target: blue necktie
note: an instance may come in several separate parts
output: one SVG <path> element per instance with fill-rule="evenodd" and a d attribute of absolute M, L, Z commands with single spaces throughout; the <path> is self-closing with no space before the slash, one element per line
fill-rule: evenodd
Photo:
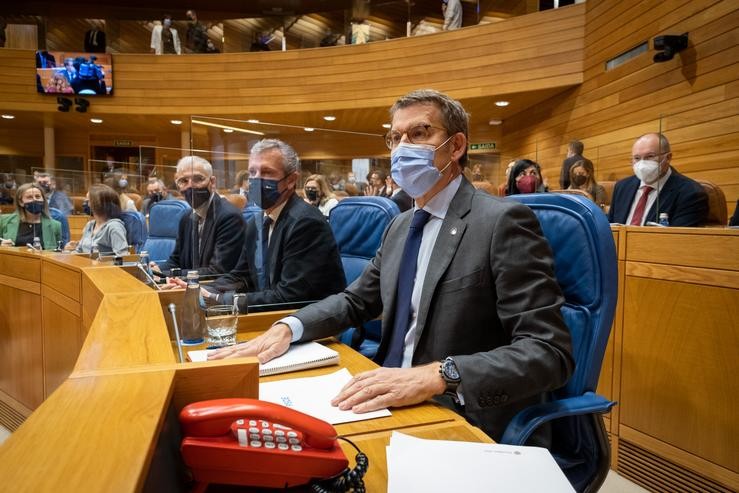
<path fill-rule="evenodd" d="M 419 208 L 414 214 L 404 248 L 399 271 L 394 322 L 387 354 L 383 363 L 384 367 L 400 367 L 402 363 L 405 337 L 409 328 L 411 317 L 411 300 L 416 273 L 418 255 L 422 238 L 424 226 L 430 217 L 430 213 Z"/>
<path fill-rule="evenodd" d="M 259 272 L 259 278 L 260 290 L 264 290 L 268 287 L 269 271 L 269 258 L 268 254 L 269 234 L 270 227 L 272 223 L 272 219 L 268 216 L 265 216 L 262 224 L 261 241 L 261 252 L 262 257 L 261 268 L 261 272 Z"/>

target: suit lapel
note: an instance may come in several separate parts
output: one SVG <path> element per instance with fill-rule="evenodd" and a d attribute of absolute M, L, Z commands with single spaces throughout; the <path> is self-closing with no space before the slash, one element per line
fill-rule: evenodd
<path fill-rule="evenodd" d="M 272 280 L 277 260 L 280 256 L 280 245 L 282 245 L 282 240 L 289 222 L 289 212 L 295 200 L 302 200 L 294 194 L 286 203 L 277 220 L 274 226 L 268 247 L 268 266 L 265 278 L 267 282 L 267 286 L 272 286 Z"/>
<path fill-rule="evenodd" d="M 422 289 L 419 305 L 416 329 L 417 333 L 416 338 L 418 339 L 424 330 L 432 298 L 439 281 L 454 257 L 466 229 L 467 224 L 463 219 L 471 209 L 471 201 L 475 190 L 464 178 L 457 193 L 453 198 L 439 232 L 430 257 Z"/>
<path fill-rule="evenodd" d="M 661 211 L 665 211 L 669 209 L 670 202 L 672 201 L 673 194 L 676 182 L 675 178 L 676 171 L 672 168 L 672 174 L 665 183 L 665 184 L 658 192 L 658 196 L 650 209 L 646 217 L 646 221 L 657 222 L 657 205 Z"/>

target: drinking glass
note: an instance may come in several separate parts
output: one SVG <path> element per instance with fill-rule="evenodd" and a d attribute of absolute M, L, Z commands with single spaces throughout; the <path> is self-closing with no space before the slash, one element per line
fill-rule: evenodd
<path fill-rule="evenodd" d="M 207 342 L 211 345 L 216 346 L 228 346 L 236 343 L 237 310 L 231 305 L 215 305 L 207 308 L 205 316 L 208 334 Z"/>

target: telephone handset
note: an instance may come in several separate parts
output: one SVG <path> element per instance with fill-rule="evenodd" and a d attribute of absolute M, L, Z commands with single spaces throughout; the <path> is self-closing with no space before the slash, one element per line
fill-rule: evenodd
<path fill-rule="evenodd" d="M 358 475 L 360 483 L 367 465 L 364 457 L 364 471 L 347 473 L 348 461 L 337 441 L 337 434 L 333 426 L 316 418 L 283 406 L 254 399 L 232 398 L 205 401 L 191 404 L 183 408 L 180 415 L 183 437 L 181 451 L 185 463 L 191 470 L 195 481 L 202 483 L 215 483 L 278 488 L 284 488 L 308 483 L 319 478 L 333 478 L 343 473 Z"/>

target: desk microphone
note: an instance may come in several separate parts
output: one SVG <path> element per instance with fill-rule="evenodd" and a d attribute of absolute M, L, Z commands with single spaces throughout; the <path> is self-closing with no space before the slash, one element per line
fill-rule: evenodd
<path fill-rule="evenodd" d="M 137 262 L 136 264 L 138 269 L 143 273 L 146 278 L 153 286 L 156 290 L 160 290 L 163 289 L 159 285 L 147 271 L 147 269 L 141 264 Z"/>
<path fill-rule="evenodd" d="M 30 243 L 26 243 L 26 246 L 32 250 L 37 251 L 41 251 L 41 249 L 39 248 L 34 247 L 33 244 Z"/>
<path fill-rule="evenodd" d="M 176 307 L 174 303 L 170 303 L 168 306 L 168 309 L 171 314 L 173 322 L 174 331 L 176 339 L 180 363 L 184 363 L 184 360 L 182 348 L 182 343 L 180 338 L 178 326 L 176 316 Z"/>

